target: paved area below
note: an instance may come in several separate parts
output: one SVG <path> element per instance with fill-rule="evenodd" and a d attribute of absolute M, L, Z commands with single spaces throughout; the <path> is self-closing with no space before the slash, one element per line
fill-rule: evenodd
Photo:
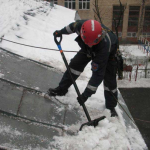
<path fill-rule="evenodd" d="M 121 88 L 119 89 L 127 106 L 128 106 L 129 110 L 137 125 L 149 149 L 150 149 L 150 88 Z"/>

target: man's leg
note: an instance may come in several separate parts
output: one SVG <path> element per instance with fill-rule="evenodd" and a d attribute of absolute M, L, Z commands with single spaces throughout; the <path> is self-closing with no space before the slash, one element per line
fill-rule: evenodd
<path fill-rule="evenodd" d="M 110 61 L 109 60 L 106 68 L 106 72 L 104 78 L 104 92 L 105 100 L 106 100 L 105 102 L 106 108 L 111 110 L 112 113 L 115 109 L 114 108 L 116 107 L 118 98 L 117 95 L 118 97 L 117 90 L 116 74 L 117 70 L 117 62 L 114 60 L 115 61 L 111 60 Z"/>
<path fill-rule="evenodd" d="M 74 81 L 78 78 L 83 71 L 85 67 L 91 60 L 91 58 L 87 57 L 86 52 L 84 50 L 80 50 L 71 61 L 69 65 L 71 72 L 72 78 L 73 76 Z M 63 76 L 60 82 L 58 87 L 55 89 L 58 90 L 53 92 L 55 92 L 54 95 L 54 96 L 56 95 L 64 95 L 68 92 L 68 88 L 72 85 L 72 81 L 70 77 L 70 75 L 67 70 L 66 71 Z M 60 90 L 60 94 L 59 93 Z"/>

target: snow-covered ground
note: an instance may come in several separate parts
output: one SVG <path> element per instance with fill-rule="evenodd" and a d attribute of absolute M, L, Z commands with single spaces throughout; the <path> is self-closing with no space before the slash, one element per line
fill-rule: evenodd
<path fill-rule="evenodd" d="M 16 42 L 29 45 L 46 48 L 57 49 L 57 47 L 53 39 L 53 32 L 62 28 L 70 23 L 74 21 L 75 11 L 56 5 L 55 8 L 51 8 L 49 4 L 43 1 L 29 0 L 0 0 L 0 37 L 4 35 L 4 39 L 10 40 Z M 119 115 L 119 118 L 110 118 L 110 112 L 107 110 L 105 110 L 105 102 L 103 94 L 103 85 L 101 84 L 98 89 L 95 95 L 92 96 L 86 103 L 87 106 L 92 117 L 93 118 L 99 117 L 99 114 L 108 116 L 107 118 L 100 122 L 97 128 L 89 127 L 84 128 L 82 131 L 73 136 L 67 135 L 67 134 L 62 137 L 55 137 L 53 144 L 58 146 L 62 150 L 70 149 L 75 150 L 130 150 L 144 150 L 146 146 L 141 136 L 138 131 L 134 128 L 130 127 L 126 128 L 122 114 L 123 112 L 117 106 L 117 111 Z M 45 63 L 54 67 L 64 72 L 66 69 L 59 52 L 23 46 L 8 42 L 4 40 L 0 43 L 0 47 L 1 47 L 18 54 L 31 59 Z M 63 36 L 62 45 L 62 49 L 70 51 L 78 51 L 80 48 L 74 40 L 77 35 L 76 34 L 72 34 L 67 36 Z M 77 82 L 78 85 L 81 92 L 84 90 L 91 75 L 91 64 L 88 65 Z M 150 83 L 148 86 L 149 79 L 139 79 L 137 82 L 125 80 L 118 82 L 119 87 L 131 87 L 135 86 L 144 87 L 142 86 L 150 87 Z M 59 97 L 60 100 L 71 105 L 70 109 L 74 107 L 80 107 L 76 101 L 76 97 L 73 86 L 71 87 L 68 94 L 64 97 Z M 145 55 L 142 51 L 138 49 L 138 46 L 122 46 L 121 48 L 125 51 L 132 52 L 133 55 Z M 77 53 L 71 52 L 73 53 L 64 53 L 68 61 Z M 0 123 L 1 132 L 6 129 Z M 67 127 L 77 129 L 76 125 L 73 127 Z"/>

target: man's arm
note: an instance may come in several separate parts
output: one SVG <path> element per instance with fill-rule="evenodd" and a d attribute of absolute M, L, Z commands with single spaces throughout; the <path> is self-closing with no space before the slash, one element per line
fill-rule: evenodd
<path fill-rule="evenodd" d="M 71 34 L 76 32 L 79 36 L 80 32 L 80 31 L 82 24 L 87 20 L 76 20 L 78 21 L 74 22 L 71 23 L 67 26 L 60 30 L 61 34 Z"/>
<path fill-rule="evenodd" d="M 77 22 L 74 22 L 72 23 L 60 30 L 62 34 L 70 34 L 75 33 L 75 29 L 77 24 Z"/>
<path fill-rule="evenodd" d="M 75 32 L 75 28 L 76 22 L 74 22 L 72 23 L 60 30 L 57 30 L 53 33 L 54 37 L 61 37 L 62 35 L 63 34 L 67 34 L 65 35 L 71 34 Z"/>

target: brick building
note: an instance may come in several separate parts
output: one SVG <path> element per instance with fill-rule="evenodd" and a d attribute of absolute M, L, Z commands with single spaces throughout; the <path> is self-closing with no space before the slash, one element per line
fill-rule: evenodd
<path fill-rule="evenodd" d="M 119 36 L 121 41 L 125 43 L 137 43 L 137 38 L 139 34 L 142 34 L 148 38 L 150 38 L 150 0 L 145 0 L 144 6 L 143 3 L 144 0 L 121 0 L 121 2 L 124 8 L 124 13 L 122 18 L 121 19 L 121 23 L 119 27 Z M 98 0 L 100 13 L 101 15 L 102 22 L 108 27 L 114 31 L 115 31 L 114 24 L 114 18 L 118 19 L 120 13 L 119 0 Z M 68 8 L 77 10 L 82 20 L 83 19 L 92 19 L 96 18 L 94 16 L 95 14 L 93 10 L 94 9 L 94 5 L 95 0 L 53 0 L 55 4 L 56 4 L 67 7 Z"/>

